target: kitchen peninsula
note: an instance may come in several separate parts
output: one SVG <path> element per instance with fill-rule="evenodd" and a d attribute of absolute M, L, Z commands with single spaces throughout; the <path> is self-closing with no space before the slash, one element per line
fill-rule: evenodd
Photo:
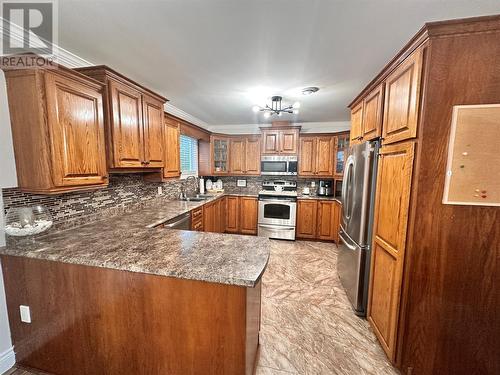
<path fill-rule="evenodd" d="M 12 335 L 18 363 L 54 373 L 116 374 L 121 373 L 212 374 L 252 374 L 256 354 L 260 321 L 260 280 L 269 259 L 269 239 L 259 237 L 165 229 L 155 226 L 200 206 L 200 202 L 168 201 L 159 197 L 145 207 L 100 221 L 70 229 L 55 231 L 31 241 L 10 239 L 5 247 L 0 248 Z M 30 306 L 31 323 L 20 322 L 19 305 Z"/>

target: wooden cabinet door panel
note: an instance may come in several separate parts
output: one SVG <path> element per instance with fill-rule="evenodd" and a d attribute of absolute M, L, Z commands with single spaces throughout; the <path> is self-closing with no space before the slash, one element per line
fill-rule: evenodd
<path fill-rule="evenodd" d="M 164 136 L 164 152 L 165 158 L 164 163 L 164 178 L 168 178 L 179 177 L 181 173 L 180 168 L 180 124 L 176 121 L 165 119 Z"/>
<path fill-rule="evenodd" d="M 280 136 L 280 145 L 279 152 L 283 154 L 297 154 L 298 150 L 298 140 L 299 132 L 295 128 L 290 130 L 282 130 Z"/>
<path fill-rule="evenodd" d="M 316 157 L 315 174 L 319 177 L 327 177 L 332 178 L 334 171 L 335 145 L 335 138 L 331 136 L 327 136 L 323 137 L 317 137 L 316 146 Z"/>
<path fill-rule="evenodd" d="M 144 155 L 143 139 L 144 135 L 142 113 L 142 96 L 140 92 L 128 86 L 116 81 L 110 81 L 110 85 L 112 108 L 112 132 L 114 163 L 114 167 L 130 167 L 132 168 L 143 167 Z"/>
<path fill-rule="evenodd" d="M 163 134 L 164 130 L 163 120 L 164 118 L 163 103 L 147 95 L 143 95 L 143 110 L 144 132 L 144 144 L 145 166 L 150 167 L 159 168 L 164 166 L 164 152 L 163 148 L 164 138 Z"/>
<path fill-rule="evenodd" d="M 364 98 L 364 104 L 362 124 L 363 130 L 363 141 L 371 140 L 380 136 L 381 136 L 382 125 L 383 109 L 383 89 L 382 84 Z"/>
<path fill-rule="evenodd" d="M 278 154 L 280 150 L 280 132 L 277 130 L 263 130 L 262 135 L 263 142 L 263 146 L 262 153 L 265 154 Z"/>
<path fill-rule="evenodd" d="M 244 174 L 245 170 L 245 138 L 234 138 L 230 140 L 229 151 L 229 173 L 234 174 Z"/>
<path fill-rule="evenodd" d="M 363 103 L 361 102 L 355 107 L 351 110 L 351 120 L 350 143 L 354 144 L 362 139 L 362 131 L 363 109 Z"/>
<path fill-rule="evenodd" d="M 257 198 L 249 197 L 239 197 L 240 207 L 240 233 L 245 234 L 250 234 L 254 235 L 257 234 L 258 205 L 258 202 Z"/>
<path fill-rule="evenodd" d="M 387 77 L 385 87 L 385 98 L 383 128 L 383 142 L 386 144 L 416 137 L 419 105 L 422 67 L 422 50 L 418 49 Z"/>
<path fill-rule="evenodd" d="M 246 138 L 245 157 L 245 174 L 250 175 L 260 175 L 260 167 L 261 145 L 261 138 Z"/>
<path fill-rule="evenodd" d="M 50 73 L 46 73 L 46 89 L 48 118 L 51 137 L 52 171 L 55 186 L 68 186 L 101 184 L 107 182 L 107 176 L 105 156 L 103 107 L 102 94 L 94 89 L 76 80 Z"/>
<path fill-rule="evenodd" d="M 239 198 L 235 196 L 228 196 L 226 200 L 226 232 L 231 233 L 238 233 L 240 225 L 239 224 L 240 207 Z"/>
<path fill-rule="evenodd" d="M 395 361 L 396 338 L 399 315 L 399 308 L 406 238 L 414 153 L 414 142 L 408 142 L 401 144 L 381 147 L 378 169 L 374 224 L 373 255 L 372 253 L 368 310 L 368 318 L 389 358 Z"/>
<path fill-rule="evenodd" d="M 316 137 L 300 137 L 299 142 L 299 168 L 298 172 L 300 176 L 312 176 L 315 174 L 316 162 Z"/>
<path fill-rule="evenodd" d="M 299 200 L 297 203 L 297 215 L 296 236 L 299 238 L 309 238 L 311 239 L 316 238 L 317 230 L 317 200 Z"/>
<path fill-rule="evenodd" d="M 317 238 L 324 240 L 335 240 L 336 220 L 336 210 L 334 201 L 319 201 L 317 204 Z"/>
<path fill-rule="evenodd" d="M 203 223 L 204 231 L 207 232 L 215 232 L 216 230 L 216 213 L 217 209 L 215 205 L 215 202 L 210 202 L 205 205 L 203 211 Z"/>

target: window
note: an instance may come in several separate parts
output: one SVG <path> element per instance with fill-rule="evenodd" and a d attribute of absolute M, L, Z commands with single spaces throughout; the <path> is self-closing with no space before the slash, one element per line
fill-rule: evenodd
<path fill-rule="evenodd" d="M 180 156 L 181 174 L 181 178 L 186 178 L 189 176 L 198 176 L 198 140 L 181 134 L 180 139 Z"/>

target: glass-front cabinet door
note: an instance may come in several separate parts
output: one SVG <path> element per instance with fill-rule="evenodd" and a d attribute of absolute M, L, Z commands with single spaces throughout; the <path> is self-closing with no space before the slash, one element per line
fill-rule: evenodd
<path fill-rule="evenodd" d="M 227 174 L 229 169 L 228 159 L 229 151 L 229 139 L 223 137 L 213 136 L 211 144 L 212 144 L 212 166 L 214 175 L 223 174 Z"/>
<path fill-rule="evenodd" d="M 345 134 L 337 135 L 337 139 L 335 153 L 335 166 L 334 177 L 337 179 L 342 179 L 343 177 L 345 163 L 347 152 L 349 148 L 349 133 Z"/>

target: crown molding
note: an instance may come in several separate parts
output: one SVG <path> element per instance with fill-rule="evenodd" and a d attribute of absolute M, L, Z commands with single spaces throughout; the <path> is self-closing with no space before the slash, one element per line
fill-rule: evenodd
<path fill-rule="evenodd" d="M 209 130 L 210 126 L 205 122 L 176 107 L 171 104 L 167 102 L 164 106 L 164 110 L 168 113 L 172 115 L 182 119 L 188 122 L 203 128 L 207 130 Z"/>
<path fill-rule="evenodd" d="M 290 125 L 301 126 L 301 133 L 334 133 L 346 131 L 350 129 L 350 121 L 337 121 L 333 122 L 301 122 L 293 123 Z M 268 124 L 227 124 L 225 125 L 217 125 L 209 126 L 209 130 L 214 133 L 233 134 L 256 134 L 260 133 L 260 128 L 272 125 Z"/>

